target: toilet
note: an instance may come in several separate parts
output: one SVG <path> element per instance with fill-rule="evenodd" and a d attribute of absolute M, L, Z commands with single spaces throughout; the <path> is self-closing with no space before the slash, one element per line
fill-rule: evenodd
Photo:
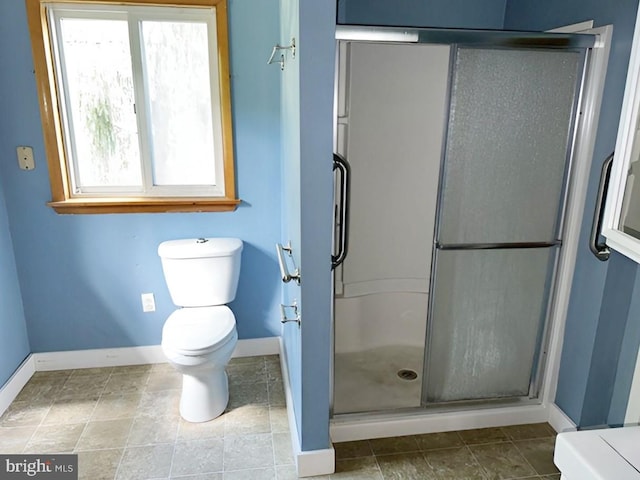
<path fill-rule="evenodd" d="M 234 300 L 239 277 L 242 241 L 236 238 L 195 238 L 162 242 L 158 248 L 164 275 L 173 302 L 178 308 L 167 319 L 163 327 L 161 347 L 169 363 L 184 376 L 179 408 L 181 416 L 188 422 L 206 422 L 222 414 L 227 406 L 229 396 L 227 375 L 224 369 L 231 357 L 238 339 L 234 314 L 226 304 Z"/>

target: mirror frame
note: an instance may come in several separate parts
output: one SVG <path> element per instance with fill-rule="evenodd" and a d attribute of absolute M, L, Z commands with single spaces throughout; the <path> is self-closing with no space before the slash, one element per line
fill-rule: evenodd
<path fill-rule="evenodd" d="M 636 20 L 632 46 L 616 143 L 603 220 L 602 234 L 605 238 L 608 246 L 640 264 L 640 239 L 634 237 L 623 232 L 621 228 L 621 216 L 629 166 L 632 160 L 631 156 L 637 134 L 640 142 L 640 132 L 638 132 L 640 108 L 640 8 Z"/>

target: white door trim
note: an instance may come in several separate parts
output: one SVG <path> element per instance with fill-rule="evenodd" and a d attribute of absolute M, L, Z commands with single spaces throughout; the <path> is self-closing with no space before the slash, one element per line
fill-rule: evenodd
<path fill-rule="evenodd" d="M 582 114 L 577 133 L 570 190 L 565 218 L 565 229 L 563 246 L 558 271 L 556 292 L 552 308 L 550 340 L 548 348 L 548 360 L 542 388 L 542 400 L 545 405 L 553 404 L 556 396 L 562 349 L 566 320 L 584 213 L 586 197 L 593 156 L 611 42 L 613 27 L 609 25 L 579 32 L 597 35 L 597 41 L 591 52 L 590 60 L 585 73 L 586 82 L 582 92 Z"/>

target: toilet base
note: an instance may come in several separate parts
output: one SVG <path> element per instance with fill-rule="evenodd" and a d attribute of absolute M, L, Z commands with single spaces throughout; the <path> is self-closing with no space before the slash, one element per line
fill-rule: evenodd
<path fill-rule="evenodd" d="M 198 375 L 192 375 L 183 373 L 183 383 L 179 409 L 181 417 L 188 422 L 197 423 L 209 421 L 217 417 L 223 413 L 226 408 L 229 399 L 228 378 L 224 368 L 215 368 L 215 369 L 198 372 Z"/>

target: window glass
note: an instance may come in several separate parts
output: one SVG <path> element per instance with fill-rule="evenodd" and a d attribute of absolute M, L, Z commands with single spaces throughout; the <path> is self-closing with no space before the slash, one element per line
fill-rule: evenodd
<path fill-rule="evenodd" d="M 72 160 L 74 187 L 76 193 L 92 187 L 119 186 L 123 187 L 138 186 L 142 183 L 136 119 L 134 105 L 133 81 L 127 21 L 114 20 L 62 18 L 60 22 L 61 58 L 66 95 L 67 147 Z"/>
<path fill-rule="evenodd" d="M 211 93 L 206 23 L 143 21 L 142 33 L 146 74 L 153 162 L 154 184 L 159 185 L 212 185 L 216 184 Z"/>

